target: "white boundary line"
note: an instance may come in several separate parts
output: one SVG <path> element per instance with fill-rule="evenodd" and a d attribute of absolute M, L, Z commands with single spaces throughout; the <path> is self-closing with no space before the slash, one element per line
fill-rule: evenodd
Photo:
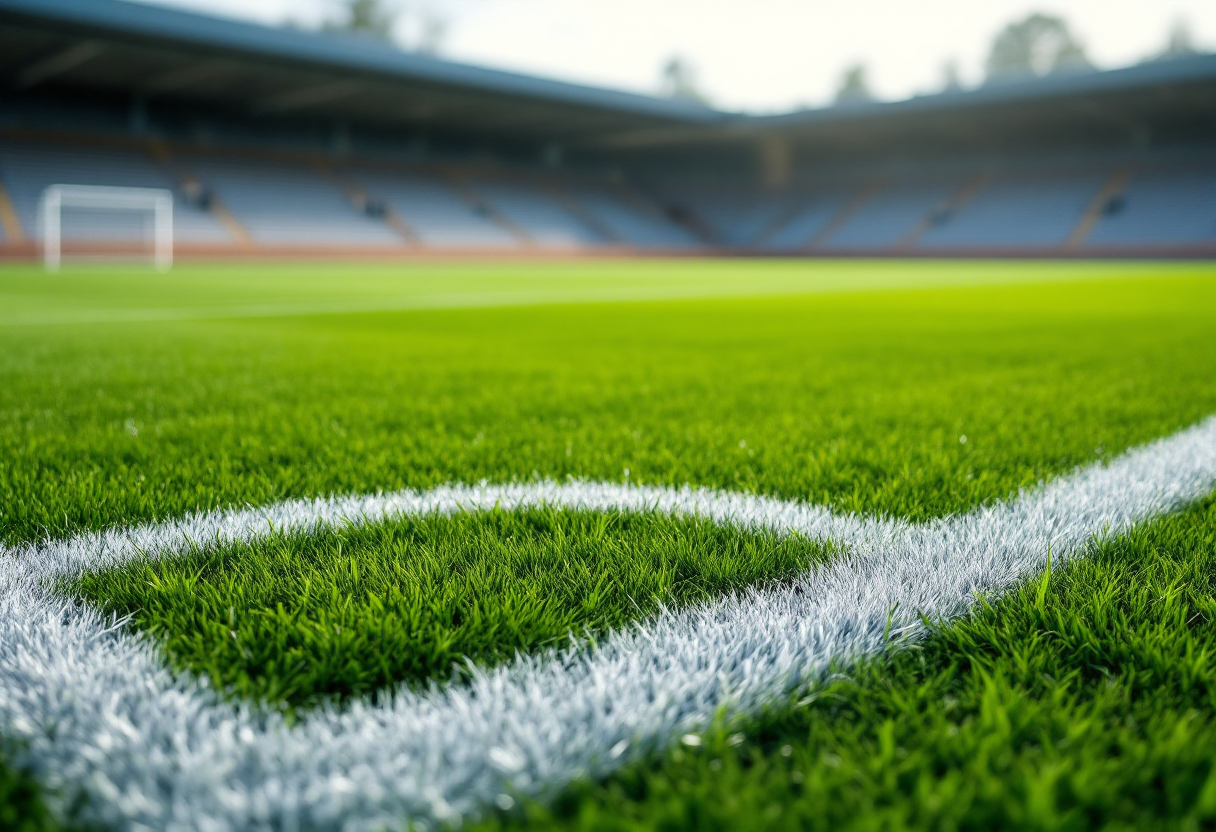
<path fill-rule="evenodd" d="M 972 274 L 919 273 L 908 279 L 894 279 L 863 269 L 811 278 L 804 275 L 778 274 L 740 283 L 713 281 L 707 284 L 705 274 L 656 285 L 651 280 L 621 285 L 578 285 L 584 281 L 564 281 L 565 286 L 525 288 L 510 290 L 472 289 L 466 291 L 422 292 L 407 296 L 283 303 L 254 303 L 226 306 L 174 307 L 123 307 L 100 309 L 90 306 L 49 311 L 0 314 L 0 329 L 9 327 L 166 322 L 403 312 L 429 310 L 478 309 L 552 305 L 681 301 L 739 298 L 806 297 L 888 291 L 897 292 L 925 290 L 972 289 L 1111 280 L 1111 272 L 1091 273 L 1073 264 L 1057 264 L 1045 275 L 1041 264 L 1032 274 L 1016 274 L 1008 270 L 980 280 Z M 1135 279 L 1138 275 L 1134 265 L 1113 276 L 1115 280 Z"/>
<path fill-rule="evenodd" d="M 21 758 L 65 803 L 86 796 L 86 819 L 122 829 L 212 830 L 397 828 L 408 817 L 424 826 L 471 817 L 505 794 L 547 796 L 579 776 L 605 773 L 683 734 L 704 729 L 716 712 L 744 716 L 820 679 L 831 665 L 881 651 L 891 631 L 913 638 L 922 633 L 921 616 L 956 616 L 968 610 L 977 592 L 999 592 L 1041 569 L 1049 556 L 1063 560 L 1142 521 L 1201 498 L 1216 487 L 1216 418 L 1041 487 L 1006 503 L 923 525 L 834 515 L 822 508 L 739 494 L 590 483 L 459 486 L 370 497 L 290 502 L 267 508 L 199 515 L 168 523 L 0 552 L 0 720 L 26 744 Z M 396 516 L 541 505 L 588 509 L 649 510 L 800 534 L 846 546 L 845 553 L 786 588 L 749 591 L 613 633 L 595 651 L 552 651 L 476 675 L 468 685 L 397 695 L 391 705 L 318 712 L 291 728 L 277 717 L 219 701 L 206 688 L 168 673 L 154 645 L 50 592 L 47 580 L 145 554 L 169 555 L 215 541 L 256 539 L 274 530 L 299 530 Z"/>

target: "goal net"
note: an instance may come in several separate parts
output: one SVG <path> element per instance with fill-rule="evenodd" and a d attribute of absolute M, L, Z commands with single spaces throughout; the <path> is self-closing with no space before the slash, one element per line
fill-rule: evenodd
<path fill-rule="evenodd" d="M 43 193 L 40 206 L 41 234 L 44 264 L 48 270 L 57 271 L 66 256 L 89 258 L 123 257 L 148 257 L 159 271 L 171 268 L 173 256 L 173 199 L 170 191 L 162 189 L 58 184 L 48 187 Z"/>

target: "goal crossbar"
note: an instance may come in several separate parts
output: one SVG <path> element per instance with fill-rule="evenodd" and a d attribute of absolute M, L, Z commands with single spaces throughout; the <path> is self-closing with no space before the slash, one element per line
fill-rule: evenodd
<path fill-rule="evenodd" d="M 58 270 L 62 260 L 62 212 L 64 208 L 76 208 L 131 211 L 146 210 L 153 213 L 153 263 L 158 270 L 165 271 L 171 267 L 173 256 L 173 194 L 166 189 L 56 184 L 45 188 L 41 200 L 43 256 L 46 269 L 53 271 Z"/>

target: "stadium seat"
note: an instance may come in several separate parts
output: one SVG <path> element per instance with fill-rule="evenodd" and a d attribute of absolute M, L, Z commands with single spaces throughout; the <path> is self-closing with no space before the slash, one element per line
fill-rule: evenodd
<path fill-rule="evenodd" d="M 1090 247 L 1156 246 L 1211 243 L 1216 241 L 1216 161 L 1208 159 L 1185 163 L 1166 164 L 1139 171 L 1130 180 L 1120 196 L 1120 210 L 1104 212 L 1086 241 Z"/>
<path fill-rule="evenodd" d="M 232 236 L 205 208 L 191 202 L 169 175 L 150 155 L 139 150 L 13 141 L 0 141 L 0 181 L 4 182 L 15 210 L 28 235 L 33 237 L 38 227 L 38 205 L 44 190 L 55 184 L 126 186 L 169 189 L 175 193 L 174 234 L 179 241 L 195 243 L 232 243 Z M 101 213 L 92 212 L 66 216 L 62 232 L 65 238 L 88 240 L 142 237 L 144 218 L 111 212 Z"/>
<path fill-rule="evenodd" d="M 382 221 L 359 212 L 337 186 L 318 171 L 299 165 L 283 162 L 185 154 L 181 160 L 208 188 L 212 189 L 257 243 L 309 245 L 401 245 L 401 237 Z"/>

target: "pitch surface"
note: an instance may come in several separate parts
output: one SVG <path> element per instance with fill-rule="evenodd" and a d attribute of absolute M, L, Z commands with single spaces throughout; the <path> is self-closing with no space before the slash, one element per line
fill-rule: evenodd
<path fill-rule="evenodd" d="M 10 546 L 243 503 L 263 505 L 290 497 L 428 487 L 445 482 L 564 480 L 710 486 L 920 522 L 998 502 L 1027 487 L 1185 427 L 1216 410 L 1216 280 L 1207 266 L 678 263 L 486 268 L 443 266 L 296 272 L 305 287 L 294 290 L 291 269 L 186 271 L 157 281 L 101 269 L 54 279 L 14 269 L 0 277 L 20 311 L 3 322 L 3 538 Z M 1179 571 L 1186 615 L 1150 604 L 1114 565 L 1116 623 L 1092 624 L 1072 566 L 1029 595 L 1015 595 L 931 637 L 917 677 L 903 651 L 844 695 L 849 707 L 806 706 L 731 726 L 718 742 L 658 751 L 616 775 L 526 808 L 534 820 L 587 826 L 624 816 L 643 829 L 671 822 L 732 824 L 756 810 L 793 824 L 858 796 L 859 756 L 872 755 L 862 803 L 837 818 L 928 826 L 1041 816 L 1063 822 L 1090 814 L 1130 823 L 1135 815 L 1115 784 L 1133 776 L 1109 745 L 1067 751 L 1050 704 L 1064 697 L 1099 735 L 1134 712 L 1143 727 L 1119 740 L 1194 786 L 1136 809 L 1163 820 L 1203 816 L 1207 757 L 1171 752 L 1166 735 L 1187 719 L 1208 731 L 1211 674 L 1204 662 L 1166 659 L 1172 646 L 1205 655 L 1204 559 L 1210 555 L 1209 511 L 1102 550 L 1083 568 L 1094 569 L 1114 552 Z M 306 705 L 322 694 L 349 696 L 449 676 L 453 657 L 499 662 L 516 650 L 536 650 L 571 631 L 594 635 L 738 588 L 789 580 L 828 549 L 658 516 L 522 515 L 376 525 L 366 532 L 301 536 L 88 575 L 72 591 L 162 640 L 168 662 L 256 699 Z M 1102 673 L 1128 689 L 1122 709 L 1090 697 L 1094 661 L 1069 665 L 1042 646 L 1047 620 L 1018 618 L 1019 602 L 1041 612 L 1052 598 L 1072 599 L 1058 612 L 1103 655 Z M 1025 731 L 997 732 L 1009 769 L 977 764 L 966 719 L 1013 719 L 1002 688 L 973 693 L 995 673 L 1027 704 Z M 1115 648 L 1147 627 L 1158 641 L 1146 652 L 1167 665 L 1142 688 L 1144 655 Z M 465 308 L 344 313 L 343 279 L 355 281 L 362 308 L 448 306 Z M 1199 693 L 1180 704 L 1164 696 L 1180 672 Z M 893 700 L 920 715 L 896 742 Z M 495 823 L 518 822 L 520 808 L 506 795 Z M 724 770 L 736 801 L 714 798 Z M 1031 785 L 997 787 L 1014 769 Z M 956 797 L 963 771 L 978 780 Z M 695 292 L 729 297 L 671 300 Z"/>

